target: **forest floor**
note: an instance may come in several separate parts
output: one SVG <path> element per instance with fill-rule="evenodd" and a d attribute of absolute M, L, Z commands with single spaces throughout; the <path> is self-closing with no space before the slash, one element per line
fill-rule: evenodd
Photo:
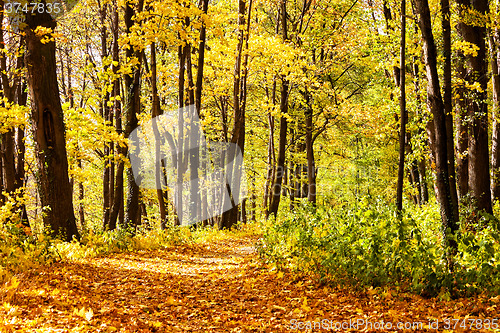
<path fill-rule="evenodd" d="M 161 250 L 122 253 L 70 262 L 60 262 L 17 277 L 18 286 L 3 286 L 4 292 L 0 294 L 0 332 L 238 332 L 349 331 L 436 332 L 455 327 L 455 331 L 479 331 L 479 322 L 471 318 L 492 319 L 499 314 L 500 298 L 480 297 L 447 301 L 423 298 L 413 295 L 398 295 L 390 290 L 357 292 L 320 285 L 316 282 L 287 273 L 276 273 L 259 264 L 254 247 L 256 238 L 235 237 L 194 245 L 184 245 Z M 458 322 L 444 320 L 450 318 L 461 318 Z"/>

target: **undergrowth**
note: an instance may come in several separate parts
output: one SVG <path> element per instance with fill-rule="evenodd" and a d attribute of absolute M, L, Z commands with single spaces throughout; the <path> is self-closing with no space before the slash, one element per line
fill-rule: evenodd
<path fill-rule="evenodd" d="M 237 237 L 244 237 L 257 233 L 253 225 L 239 225 L 231 231 L 220 231 L 215 228 L 207 227 L 169 226 L 165 230 L 155 229 L 147 229 L 140 226 L 134 231 L 119 228 L 111 231 L 94 230 L 83 230 L 80 241 L 65 242 L 49 236 L 48 232 L 33 234 L 31 229 L 16 221 L 4 221 L 0 226 L 0 283 L 4 283 L 14 275 L 42 265 L 49 265 L 54 262 L 101 256 L 118 252 L 165 249 L 176 246 L 186 246 Z"/>
<path fill-rule="evenodd" d="M 452 273 L 447 269 L 441 231 L 439 211 L 435 203 L 417 207 L 406 207 L 402 217 L 398 217 L 394 209 L 381 200 L 365 198 L 355 206 L 346 206 L 333 209 L 318 208 L 315 212 L 309 207 L 305 206 L 274 221 L 269 221 L 263 224 L 263 235 L 258 244 L 258 250 L 262 260 L 275 266 L 279 269 L 289 269 L 303 274 L 312 275 L 322 282 L 358 287 L 391 288 L 406 292 L 412 292 L 427 296 L 438 296 L 446 298 L 488 291 L 495 293 L 500 292 L 500 234 L 498 221 L 490 216 L 482 216 L 482 228 L 465 227 L 466 223 L 462 221 L 459 236 L 455 237 L 458 243 L 458 252 L 454 258 L 455 265 Z"/>

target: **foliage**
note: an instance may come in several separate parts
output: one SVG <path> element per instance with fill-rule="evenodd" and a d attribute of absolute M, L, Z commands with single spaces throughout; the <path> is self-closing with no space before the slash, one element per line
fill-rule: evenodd
<path fill-rule="evenodd" d="M 16 221 L 2 224 L 0 231 L 0 282 L 8 280 L 14 274 L 27 271 L 40 265 L 48 265 L 57 261 L 72 261 L 85 258 L 100 257 L 116 253 L 146 250 L 151 251 L 181 246 L 188 246 L 205 243 L 216 240 L 224 240 L 236 237 L 246 237 L 256 234 L 255 226 L 240 226 L 231 230 L 221 232 L 211 227 L 180 227 L 171 225 L 165 230 L 153 229 L 141 227 L 134 231 L 119 228 L 111 231 L 95 231 L 91 229 L 84 232 L 80 241 L 66 242 L 50 237 L 47 233 L 33 234 L 29 228 Z"/>
<path fill-rule="evenodd" d="M 277 271 L 260 264 L 253 246 L 256 237 L 251 228 L 244 228 L 239 232 L 223 233 L 196 246 L 182 245 L 166 250 L 117 253 L 103 257 L 82 259 L 58 264 L 53 267 L 18 276 L 0 289 L 0 332 L 47 332 L 60 331 L 83 332 L 221 332 L 231 331 L 254 332 L 289 332 L 302 323 L 303 328 L 321 320 L 328 325 L 327 331 L 340 331 L 334 328 L 336 323 L 363 321 L 354 331 L 363 331 L 368 322 L 376 323 L 421 322 L 410 331 L 436 331 L 427 327 L 432 319 L 437 318 L 441 321 L 447 318 L 467 318 L 467 327 L 473 318 L 495 318 L 500 298 L 482 296 L 454 301 L 421 298 L 415 295 L 396 295 L 391 288 L 377 288 L 362 292 L 317 284 L 312 280 Z"/>
<path fill-rule="evenodd" d="M 102 230 L 104 214 L 104 168 L 109 167 L 114 185 L 117 164 L 122 161 L 129 167 L 128 158 L 119 151 L 127 145 L 123 130 L 126 125 L 127 88 L 122 79 L 139 67 L 141 88 L 139 124 L 150 120 L 152 107 L 152 48 L 154 43 L 157 86 L 161 112 L 178 107 L 179 95 L 179 47 L 189 46 L 189 69 L 184 75 L 189 92 L 197 77 L 201 26 L 207 27 L 200 115 L 207 140 L 229 140 L 231 123 L 236 122 L 232 94 L 235 87 L 235 60 L 240 52 L 248 60 L 242 68 L 248 80 L 246 85 L 245 163 L 251 178 L 250 208 L 262 214 L 264 188 L 269 187 L 268 170 L 275 167 L 281 116 L 288 120 L 287 166 L 306 166 L 307 153 L 297 148 L 304 142 L 305 109 L 312 108 L 315 164 L 317 168 L 318 210 L 290 201 L 292 176 L 283 185 L 281 211 L 277 219 L 263 222 L 264 233 L 259 246 L 260 257 L 280 269 L 288 269 L 316 276 L 320 281 L 378 288 L 392 286 L 399 290 L 443 296 L 499 290 L 499 224 L 491 215 L 479 218 L 467 207 L 461 207 L 462 222 L 453 272 L 447 272 L 437 205 L 433 203 L 417 208 L 408 203 L 400 218 L 390 206 L 395 190 L 398 126 L 397 114 L 399 89 L 393 81 L 398 55 L 398 5 L 389 1 L 314 1 L 309 3 L 293 0 L 287 1 L 288 39 L 283 41 L 280 23 L 281 2 L 265 0 L 247 3 L 248 45 L 239 50 L 238 3 L 225 0 L 211 2 L 206 15 L 195 1 L 145 1 L 143 10 L 134 15 L 135 24 L 127 35 L 123 19 L 124 1 L 82 0 L 71 13 L 59 19 L 55 32 L 39 27 L 36 32 L 57 43 L 57 65 L 65 128 L 69 173 L 74 189 L 74 206 L 82 212 L 79 218 L 82 240 L 65 243 L 46 236 L 41 225 L 42 207 L 38 206 L 34 177 L 36 173 L 34 150 L 35 138 L 26 130 L 25 183 L 26 196 L 9 192 L 0 197 L 0 280 L 39 264 L 95 258 L 123 252 L 180 248 L 254 235 L 256 225 L 238 226 L 238 231 L 219 231 L 205 227 L 173 227 L 160 231 L 157 191 L 141 189 L 140 200 L 146 206 L 140 217 L 151 222 L 149 228 Z M 409 21 L 407 87 L 410 143 L 406 156 L 407 168 L 415 161 L 427 161 L 427 180 L 435 166 L 428 163 L 429 147 L 426 130 L 429 116 L 425 108 L 425 81 L 419 30 Z M 27 128 L 29 109 L 2 98 L 0 102 L 0 136 L 13 130 Z M 14 60 L 23 53 L 16 36 L 4 40 L 7 84 L 25 70 L 16 67 Z M 477 46 L 462 40 L 453 30 L 453 53 L 477 54 Z M 290 84 L 287 115 L 280 112 L 279 91 L 285 78 Z M 479 85 L 454 77 L 455 88 L 480 89 Z M 31 229 L 21 223 L 19 217 L 21 204 L 26 204 Z M 437 42 L 441 44 L 440 15 L 435 15 L 434 29 Z M 125 52 L 133 48 L 140 50 L 141 59 L 127 57 Z M 470 12 L 462 21 L 488 21 Z M 417 188 L 410 184 L 404 188 L 407 195 L 416 195 Z M 452 27 L 459 23 L 459 13 L 452 9 Z M 168 214 L 175 215 L 169 191 Z M 393 14 L 391 19 L 384 17 L 384 5 Z M 430 3 L 433 13 L 438 13 L 439 3 Z M 80 309 L 75 313 L 83 318 L 89 313 Z M 116 82 L 121 93 L 113 95 Z"/>
<path fill-rule="evenodd" d="M 121 229 L 96 233 L 90 231 L 85 234 L 80 242 L 75 240 L 69 243 L 50 237 L 48 232 L 36 234 L 31 233 L 31 229 L 18 222 L 11 221 L 2 224 L 0 231 L 0 282 L 7 280 L 14 274 L 26 271 L 40 265 L 47 265 L 57 261 L 99 256 L 112 253 L 144 249 L 152 250 L 172 245 L 182 244 L 190 241 L 189 230 L 176 228 L 171 228 L 165 231 L 139 231 L 134 235 L 129 231 Z"/>
<path fill-rule="evenodd" d="M 32 234 L 29 228 L 18 222 L 10 222 L 3 224 L 0 228 L 0 284 L 10 279 L 12 275 L 32 269 L 41 264 L 48 264 L 57 259 L 56 254 L 51 249 L 51 243 L 50 239 L 42 234 L 37 237 Z"/>
<path fill-rule="evenodd" d="M 459 251 L 456 256 L 456 264 L 453 273 L 447 272 L 445 262 L 440 221 L 435 204 L 418 207 L 407 207 L 401 218 L 396 215 L 394 209 L 381 200 L 364 198 L 357 207 L 350 205 L 333 209 L 319 209 L 314 213 L 310 207 L 303 207 L 298 213 L 285 216 L 275 222 L 267 223 L 258 247 L 260 255 L 265 261 L 272 263 L 280 269 L 291 269 L 310 275 L 315 275 L 320 281 L 365 287 L 392 286 L 401 291 L 411 291 L 430 296 L 439 294 L 444 297 L 459 294 L 480 292 L 486 290 L 493 292 L 500 290 L 499 257 L 500 249 L 498 224 L 490 223 L 479 231 L 471 231 L 463 230 L 459 241 Z"/>
<path fill-rule="evenodd" d="M 6 98 L 0 98 L 0 135 L 5 133 L 11 130 L 16 127 L 22 127 L 26 126 L 27 122 L 27 108 L 16 104 L 9 103 Z"/>

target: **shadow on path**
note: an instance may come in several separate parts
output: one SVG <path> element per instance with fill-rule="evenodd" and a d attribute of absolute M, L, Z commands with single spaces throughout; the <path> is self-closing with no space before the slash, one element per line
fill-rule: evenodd
<path fill-rule="evenodd" d="M 359 332 L 406 331 L 395 326 L 401 323 L 414 326 L 408 331 L 443 331 L 445 318 L 462 318 L 470 314 L 483 318 L 494 318 L 496 310 L 491 300 L 478 301 L 458 300 L 451 302 L 440 302 L 409 295 L 399 296 L 390 291 L 358 293 L 318 285 L 311 280 L 269 271 L 258 264 L 253 245 L 254 240 L 231 239 L 190 247 L 184 246 L 154 251 L 115 254 L 107 257 L 86 259 L 70 263 L 58 263 L 21 278 L 17 291 L 0 309 L 0 332 L 235 332 L 281 332 L 302 331 L 310 327 L 316 332 L 325 331 Z M 441 320 L 439 330 L 428 328 L 429 320 Z M 380 329 L 380 323 L 391 323 L 392 329 Z"/>

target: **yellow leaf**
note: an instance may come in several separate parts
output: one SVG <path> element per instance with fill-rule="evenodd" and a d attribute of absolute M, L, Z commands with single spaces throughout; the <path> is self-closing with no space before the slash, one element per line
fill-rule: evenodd
<path fill-rule="evenodd" d="M 277 305 L 273 305 L 273 308 L 275 308 L 279 310 L 286 311 L 286 309 L 287 308 L 283 307 Z"/>
<path fill-rule="evenodd" d="M 76 307 L 73 311 L 73 314 L 77 315 L 89 321 L 92 319 L 94 314 L 92 309 L 89 308 L 87 311 L 84 306 L 79 310 L 78 311 Z"/>
<path fill-rule="evenodd" d="M 7 290 L 16 289 L 19 285 L 20 283 L 15 276 L 10 280 L 10 284 L 7 286 L 6 287 Z"/>
<path fill-rule="evenodd" d="M 178 305 L 179 302 L 175 300 L 172 296 L 169 296 L 166 301 L 167 304 L 170 305 Z"/>
<path fill-rule="evenodd" d="M 92 319 L 93 315 L 93 311 L 94 310 L 90 309 L 86 312 L 85 311 L 85 315 L 84 318 L 88 321 L 90 321 Z"/>
<path fill-rule="evenodd" d="M 307 299 L 305 296 L 304 299 L 303 303 L 301 307 L 304 311 L 308 312 L 312 309 L 307 305 Z"/>

